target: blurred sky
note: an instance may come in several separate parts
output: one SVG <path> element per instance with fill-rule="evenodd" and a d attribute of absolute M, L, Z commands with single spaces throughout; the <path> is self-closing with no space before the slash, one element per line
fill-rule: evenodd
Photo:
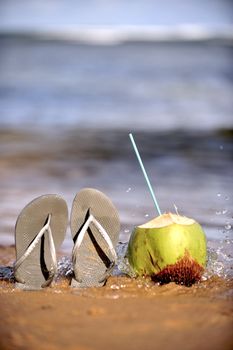
<path fill-rule="evenodd" d="M 140 26 L 172 26 L 189 24 L 190 25 L 201 25 L 210 29 L 219 30 L 229 29 L 229 25 L 232 25 L 232 12 L 233 4 L 231 0 L 133 0 L 120 0 L 116 1 L 110 0 L 72 0 L 68 1 L 62 0 L 0 0 L 0 30 L 41 30 L 74 29 L 80 26 L 86 26 L 90 25 L 99 26 L 123 26 L 127 25 Z"/>

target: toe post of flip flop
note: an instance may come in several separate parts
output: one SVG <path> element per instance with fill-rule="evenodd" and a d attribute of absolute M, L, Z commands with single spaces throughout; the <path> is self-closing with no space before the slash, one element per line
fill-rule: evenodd
<path fill-rule="evenodd" d="M 115 207 L 109 198 L 101 192 L 95 189 L 89 188 L 85 188 L 76 195 L 73 202 L 70 221 L 72 237 L 74 242 L 72 257 L 74 276 L 72 280 L 71 286 L 76 288 L 97 287 L 103 286 L 110 275 L 117 261 L 117 255 L 115 249 L 118 242 L 120 229 L 120 222 L 118 213 Z"/>
<path fill-rule="evenodd" d="M 57 259 L 56 254 L 65 237 L 68 221 L 68 210 L 67 205 L 64 199 L 57 195 L 49 194 L 38 197 L 28 204 L 21 212 L 18 217 L 15 228 L 16 261 L 14 265 L 14 274 L 16 282 L 16 287 L 26 290 L 37 290 L 50 285 L 53 281 L 57 271 Z"/>

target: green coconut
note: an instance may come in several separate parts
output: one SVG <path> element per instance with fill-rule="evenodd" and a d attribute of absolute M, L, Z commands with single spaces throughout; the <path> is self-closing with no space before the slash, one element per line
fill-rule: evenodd
<path fill-rule="evenodd" d="M 134 272 L 138 276 L 151 276 L 152 279 L 161 283 L 167 283 L 171 281 L 189 286 L 198 281 L 199 281 L 206 265 L 207 255 L 205 234 L 200 225 L 192 219 L 179 215 L 168 213 L 160 216 L 142 225 L 135 228 L 131 235 L 130 240 L 128 245 L 127 256 L 130 265 Z"/>

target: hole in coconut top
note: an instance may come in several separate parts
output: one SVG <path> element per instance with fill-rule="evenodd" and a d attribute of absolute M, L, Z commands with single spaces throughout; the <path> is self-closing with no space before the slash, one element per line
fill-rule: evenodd
<path fill-rule="evenodd" d="M 155 218 L 144 224 L 139 226 L 141 228 L 160 228 L 174 224 L 187 225 L 191 225 L 195 223 L 196 222 L 192 219 L 182 216 L 175 214 L 170 213 L 166 213 L 162 215 Z"/>

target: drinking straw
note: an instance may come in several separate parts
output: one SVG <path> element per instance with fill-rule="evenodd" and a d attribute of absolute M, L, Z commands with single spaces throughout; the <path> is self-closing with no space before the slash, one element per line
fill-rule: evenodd
<path fill-rule="evenodd" d="M 138 150 L 135 142 L 132 133 L 129 133 L 129 136 L 133 146 L 135 152 L 140 165 L 144 176 L 149 189 L 151 195 L 154 203 L 155 205 L 156 210 L 158 211 L 159 215 L 162 215 L 156 198 L 153 190 L 149 179 L 144 166 Z"/>
<path fill-rule="evenodd" d="M 179 208 L 175 205 L 177 204 L 174 204 L 174 207 L 177 215 L 179 216 L 178 209 Z"/>

